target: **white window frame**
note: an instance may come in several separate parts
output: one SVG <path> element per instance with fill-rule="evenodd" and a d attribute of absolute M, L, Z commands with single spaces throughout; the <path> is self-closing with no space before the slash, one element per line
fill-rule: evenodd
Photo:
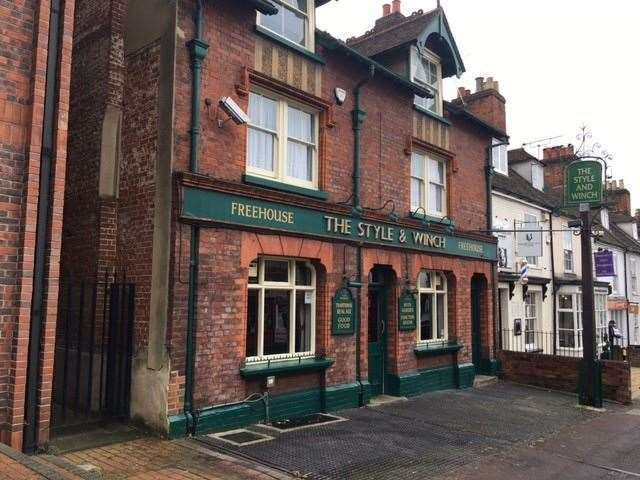
<path fill-rule="evenodd" d="M 618 273 L 619 271 L 618 264 L 618 260 L 619 256 L 617 252 L 613 251 L 612 254 L 613 256 L 614 274 L 611 278 L 612 294 L 619 294 L 620 286 L 620 281 Z"/>
<path fill-rule="evenodd" d="M 527 295 L 523 300 L 523 309 L 524 313 L 523 318 L 524 325 L 523 326 L 523 333 L 525 337 L 525 351 L 537 350 L 536 339 L 536 329 L 538 326 L 540 319 L 540 308 L 541 302 L 537 300 L 541 295 L 541 291 L 529 291 Z M 533 342 L 528 342 L 528 332 L 531 332 L 533 337 Z M 528 306 L 533 306 L 534 308 L 533 317 L 530 313 Z M 533 303 L 529 301 L 533 299 Z"/>
<path fill-rule="evenodd" d="M 530 230 L 535 228 L 535 225 L 540 225 L 540 219 L 537 215 L 529 213 L 524 213 L 524 220 L 523 225 L 525 230 Z M 534 267 L 539 267 L 539 257 L 525 257 L 529 266 Z"/>
<path fill-rule="evenodd" d="M 315 356 L 316 332 L 316 270 L 308 260 L 301 259 L 266 256 L 257 258 L 258 278 L 258 283 L 248 283 L 248 290 L 259 290 L 258 299 L 257 356 L 246 357 L 246 362 L 257 362 L 271 360 L 284 360 L 294 358 L 303 358 Z M 289 353 L 270 355 L 264 355 L 264 310 L 265 290 L 281 290 L 290 292 L 289 331 Z M 303 352 L 295 352 L 296 322 L 296 294 L 301 291 L 306 292 L 312 292 L 311 310 L 310 342 L 311 350 Z M 270 282 L 264 280 L 264 262 L 270 260 L 288 263 L 288 282 Z M 303 262 L 311 271 L 311 286 L 296 285 L 296 262 Z M 245 319 L 245 329 L 248 325 L 248 307 Z"/>
<path fill-rule="evenodd" d="M 411 211 L 414 212 L 422 207 L 428 216 L 441 217 L 446 216 L 448 207 L 447 202 L 448 189 L 447 186 L 447 162 L 444 158 L 430 154 L 420 150 L 413 150 L 411 160 L 411 167 L 410 195 Z M 438 185 L 443 188 L 442 195 L 442 211 L 436 211 L 429 203 L 430 184 Z M 443 167 L 443 184 L 433 181 L 430 177 L 429 165 L 430 161 L 442 163 Z M 413 193 L 412 189 L 413 179 L 420 180 L 422 187 L 422 193 L 419 205 L 413 205 Z M 414 156 L 420 156 L 422 163 L 422 169 L 424 173 L 424 178 L 414 176 L 413 167 Z"/>
<path fill-rule="evenodd" d="M 608 326 L 608 310 L 607 306 L 608 302 L 608 294 L 596 291 L 594 300 L 595 310 L 595 319 L 596 339 L 597 345 L 601 347 L 605 344 L 603 336 L 607 334 Z M 598 338 L 600 338 L 601 342 L 598 342 Z"/>
<path fill-rule="evenodd" d="M 573 251 L 573 231 L 569 231 L 567 226 L 564 228 L 568 229 L 563 232 L 563 260 L 565 272 L 570 273 L 574 273 L 575 269 L 575 265 Z"/>
<path fill-rule="evenodd" d="M 558 314 L 558 318 L 560 318 L 560 313 L 571 313 L 573 321 L 572 329 L 560 328 L 560 323 L 558 322 L 557 348 L 562 351 L 571 351 L 582 350 L 582 293 L 568 293 L 564 294 L 560 293 L 557 295 L 565 295 L 571 297 L 572 305 L 572 309 L 565 308 L 561 308 L 559 298 L 558 301 L 558 306 L 557 310 Z M 571 331 L 574 337 L 574 347 L 563 346 L 560 344 L 561 332 L 568 332 Z"/>
<path fill-rule="evenodd" d="M 416 336 L 418 345 L 424 345 L 436 343 L 447 343 L 449 338 L 448 331 L 449 327 L 448 322 L 448 285 L 447 278 L 444 272 L 440 271 L 432 271 L 424 270 L 420 272 L 417 281 L 417 289 L 418 293 L 417 304 L 417 323 Z M 432 294 L 432 339 L 426 340 L 421 340 L 421 305 L 420 294 Z M 444 311 L 443 315 L 444 321 L 444 334 L 442 338 L 438 337 L 437 324 L 438 313 L 437 300 L 438 294 L 444 297 L 443 305 Z M 430 276 L 430 288 L 421 287 L 420 276 L 424 274 Z M 436 274 L 439 274 L 443 283 L 442 289 L 438 290 L 435 283 Z"/>
<path fill-rule="evenodd" d="M 416 95 L 413 102 L 421 108 L 442 117 L 443 106 L 442 95 L 442 67 L 440 57 L 425 49 L 419 49 L 415 46 L 412 46 L 410 54 L 410 64 L 412 81 L 428 90 L 434 94 L 434 103 L 435 111 L 423 105 L 424 101 L 422 97 Z M 417 62 L 425 61 L 430 62 L 436 66 L 436 72 L 437 79 L 435 85 L 417 77 Z"/>
<path fill-rule="evenodd" d="M 533 162 L 531 165 L 531 170 L 532 186 L 540 191 L 544 191 L 544 173 L 543 166 L 537 163 Z M 538 172 L 536 177 L 536 173 L 533 172 Z"/>
<path fill-rule="evenodd" d="M 609 212 L 607 208 L 602 208 L 601 211 L 601 221 L 602 225 L 605 229 L 609 230 L 610 226 L 609 216 Z"/>
<path fill-rule="evenodd" d="M 273 172 L 252 166 L 249 162 L 250 142 L 250 136 L 247 132 L 246 157 L 246 172 L 251 175 L 264 178 L 286 184 L 314 190 L 318 190 L 319 164 L 319 154 L 318 150 L 319 142 L 319 128 L 320 112 L 308 106 L 260 88 L 252 88 L 251 94 L 258 95 L 269 99 L 277 103 L 276 124 L 276 130 L 272 131 L 249 122 L 248 128 L 269 133 L 274 135 L 274 147 Z M 314 142 L 310 143 L 297 139 L 293 141 L 312 147 L 312 181 L 307 181 L 287 175 L 288 159 L 288 112 L 289 106 L 312 115 Z"/>
<path fill-rule="evenodd" d="M 492 138 L 492 164 L 495 171 L 508 177 L 508 160 L 507 145 L 501 140 L 497 138 Z"/>
<path fill-rule="evenodd" d="M 630 276 L 630 285 L 631 291 L 634 295 L 638 295 L 638 263 L 635 258 L 630 258 L 629 260 L 630 266 L 629 264 Z"/>
<path fill-rule="evenodd" d="M 259 12 L 257 14 L 257 25 L 267 30 L 274 35 L 283 39 L 287 42 L 292 43 L 312 52 L 315 51 L 315 0 L 307 0 L 307 11 L 300 10 L 287 2 L 282 0 L 272 0 L 279 9 L 287 9 L 304 16 L 305 20 L 305 43 L 301 44 L 263 25 L 263 19 L 266 15 Z"/>

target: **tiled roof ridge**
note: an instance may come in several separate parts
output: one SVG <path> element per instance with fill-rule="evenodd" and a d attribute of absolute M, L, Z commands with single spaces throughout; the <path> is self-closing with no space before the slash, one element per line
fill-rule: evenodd
<path fill-rule="evenodd" d="M 421 9 L 414 12 L 407 16 L 405 16 L 403 20 L 399 22 L 393 23 L 388 27 L 377 30 L 375 26 L 360 36 L 352 37 L 347 39 L 346 43 L 351 46 L 355 46 L 360 43 L 373 37 L 393 30 L 401 26 L 405 26 L 409 23 L 431 14 L 439 9 L 435 8 L 426 12 Z"/>

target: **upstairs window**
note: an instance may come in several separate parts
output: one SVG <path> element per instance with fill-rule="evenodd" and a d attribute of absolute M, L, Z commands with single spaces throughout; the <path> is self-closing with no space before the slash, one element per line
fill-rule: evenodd
<path fill-rule="evenodd" d="M 563 232 L 564 237 L 563 241 L 564 247 L 564 266 L 565 272 L 572 273 L 574 272 L 573 242 L 573 233 L 574 232 L 570 231 Z"/>
<path fill-rule="evenodd" d="M 635 258 L 631 258 L 629 266 L 630 274 L 630 282 L 631 290 L 633 294 L 638 294 L 638 263 Z"/>
<path fill-rule="evenodd" d="M 258 13 L 257 21 L 260 26 L 295 44 L 313 51 L 314 15 L 314 2 L 310 0 L 272 0 L 276 5 L 278 9 L 278 13 L 274 15 L 266 15 Z"/>
<path fill-rule="evenodd" d="M 601 222 L 603 227 L 608 230 L 610 228 L 609 221 L 609 213 L 608 209 L 604 208 L 602 208 L 601 213 Z"/>
<path fill-rule="evenodd" d="M 492 141 L 493 148 L 492 149 L 492 163 L 495 170 L 500 173 L 504 175 L 508 175 L 508 162 L 507 145 L 503 142 L 497 138 L 493 138 Z"/>
<path fill-rule="evenodd" d="M 442 78 L 440 61 L 438 57 L 426 51 L 420 51 L 414 46 L 411 51 L 411 59 L 412 81 L 423 87 L 432 93 L 433 98 L 415 97 L 415 104 L 426 110 L 438 115 L 442 116 Z"/>
<path fill-rule="evenodd" d="M 247 172 L 254 175 L 307 188 L 317 189 L 318 166 L 317 161 L 318 113 L 288 100 L 258 92 L 251 92 L 249 102 L 249 121 L 247 164 Z"/>
<path fill-rule="evenodd" d="M 524 220 L 522 228 L 527 231 L 540 229 L 540 226 L 538 218 L 536 215 L 525 213 L 524 216 Z M 526 258 L 527 262 L 530 266 L 537 267 L 538 265 L 538 257 L 531 257 L 527 256 Z"/>
<path fill-rule="evenodd" d="M 544 188 L 544 178 L 543 167 L 536 163 L 532 163 L 532 183 L 533 187 L 537 189 L 542 191 Z"/>
<path fill-rule="evenodd" d="M 411 164 L 411 211 L 422 208 L 429 215 L 441 217 L 446 216 L 446 165 L 444 160 L 421 153 L 413 152 Z"/>

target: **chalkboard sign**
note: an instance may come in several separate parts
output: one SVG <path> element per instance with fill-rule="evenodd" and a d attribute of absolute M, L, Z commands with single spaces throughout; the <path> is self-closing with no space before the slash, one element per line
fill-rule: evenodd
<path fill-rule="evenodd" d="M 350 335 L 355 333 L 355 301 L 349 289 L 345 288 L 339 289 L 333 299 L 332 333 L 334 335 Z"/>
<path fill-rule="evenodd" d="M 409 292 L 405 292 L 400 296 L 398 310 L 398 325 L 400 331 L 414 331 L 417 327 L 417 309 L 415 296 Z"/>

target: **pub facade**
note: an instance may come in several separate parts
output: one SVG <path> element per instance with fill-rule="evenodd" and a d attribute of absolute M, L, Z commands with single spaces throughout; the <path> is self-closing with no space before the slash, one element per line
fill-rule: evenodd
<path fill-rule="evenodd" d="M 467 103 L 443 101 L 442 79 L 463 74 L 464 65 L 442 8 L 404 16 L 399 0 L 386 7 L 372 31 L 344 42 L 315 29 L 315 11 L 327 1 L 271 0 L 200 2 L 181 1 L 157 7 L 157 2 L 141 0 L 123 10 L 121 22 L 104 27 L 123 42 L 108 60 L 121 57 L 122 82 L 108 82 L 107 105 L 98 120 L 97 159 L 87 164 L 87 142 L 70 149 L 67 202 L 73 206 L 63 237 L 63 270 L 99 277 L 111 268 L 123 269 L 135 289 L 128 408 L 128 415 L 164 435 L 177 436 L 227 430 L 254 423 L 367 405 L 376 395 L 411 396 L 438 389 L 471 387 L 476 373 L 495 374 L 494 288 L 496 284 L 497 242 L 486 230 L 490 223 L 488 177 L 493 140 L 506 138 L 504 120 L 483 116 L 488 102 L 505 103 L 501 95 L 487 91 Z M 72 92 L 72 111 L 82 112 L 87 98 Z M 75 14 L 89 17 L 91 12 L 81 8 Z M 77 64 L 78 73 L 91 64 Z M 86 127 L 86 116 L 75 123 Z"/>

